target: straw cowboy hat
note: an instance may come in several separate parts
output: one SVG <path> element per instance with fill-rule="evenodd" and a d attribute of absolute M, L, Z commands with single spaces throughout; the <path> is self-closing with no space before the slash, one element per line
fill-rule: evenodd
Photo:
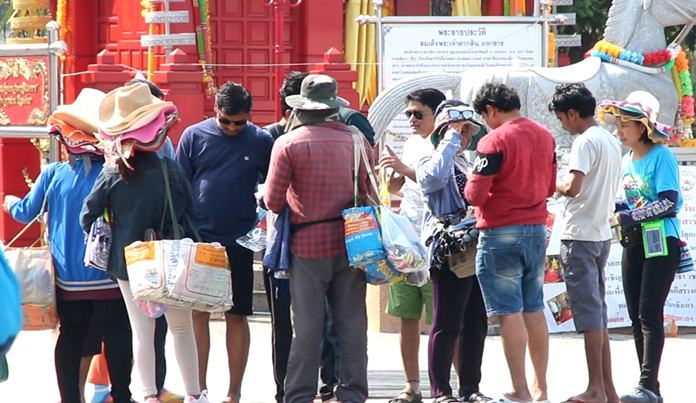
<path fill-rule="evenodd" d="M 625 100 L 621 101 L 613 100 L 605 100 L 601 102 L 598 111 L 599 120 L 604 123 L 615 124 L 617 118 L 634 120 L 642 123 L 647 129 L 647 134 L 651 141 L 655 143 L 660 143 L 669 142 L 671 135 L 671 126 L 660 123 L 656 120 L 660 110 L 660 103 L 653 95 L 645 91 L 634 91 L 627 96 Z"/>
<path fill-rule="evenodd" d="M 56 111 L 51 115 L 55 118 L 66 123 L 76 129 L 88 133 L 93 133 L 97 132 L 99 124 L 99 106 L 105 98 L 106 94 L 99 90 L 91 88 L 83 88 L 75 100 L 72 104 L 66 104 L 57 106 Z"/>
<path fill-rule="evenodd" d="M 311 74 L 302 79 L 300 95 L 293 95 L 285 97 L 285 102 L 292 108 L 300 110 L 330 110 L 349 105 L 349 102 L 344 99 L 337 96 L 337 81 L 332 77 L 327 75 L 317 74 Z"/>
<path fill-rule="evenodd" d="M 124 133 L 144 126 L 156 119 L 160 114 L 161 110 L 174 105 L 170 102 L 165 102 L 154 96 L 150 92 L 149 86 L 144 83 L 135 83 L 130 85 L 117 88 L 108 93 L 104 98 L 99 107 L 99 129 L 113 135 Z"/>

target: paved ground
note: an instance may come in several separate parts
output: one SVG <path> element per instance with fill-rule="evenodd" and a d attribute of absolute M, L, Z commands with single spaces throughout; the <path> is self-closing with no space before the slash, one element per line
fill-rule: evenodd
<path fill-rule="evenodd" d="M 0 402 L 54 403 L 59 401 L 53 366 L 53 334 L 48 331 L 38 332 L 22 332 L 9 355 L 10 369 L 10 380 L 0 385 Z M 695 403 L 694 378 L 696 358 L 696 338 L 693 334 L 667 339 L 661 373 L 662 389 L 666 403 Z M 586 377 L 582 339 L 574 334 L 552 336 L 549 369 L 550 399 L 555 403 L 560 401 L 584 389 Z M 402 388 L 401 360 L 398 351 L 398 335 L 391 334 L 369 333 L 369 375 L 371 402 L 385 402 Z M 273 402 L 274 386 L 271 373 L 270 352 L 270 322 L 268 317 L 259 316 L 252 319 L 251 327 L 252 339 L 250 358 L 243 387 L 243 401 L 247 403 L 258 402 Z M 505 390 L 509 386 L 508 374 L 504 362 L 500 338 L 495 336 L 488 338 L 484 359 L 482 389 L 484 393 L 495 395 Z M 616 383 L 619 392 L 628 390 L 637 382 L 638 372 L 633 343 L 628 335 L 612 334 L 612 345 Z M 226 359 L 223 341 L 224 333 L 224 323 L 214 321 L 212 328 L 211 370 L 220 374 L 209 376 L 210 400 L 214 403 L 221 401 L 226 390 Z M 172 349 L 168 346 L 169 373 L 166 386 L 175 391 L 184 391 Z M 428 336 L 422 336 L 420 357 L 421 369 L 425 370 L 427 362 L 426 344 Z M 140 399 L 136 374 L 131 388 L 135 397 Z M 422 371 L 421 379 L 427 382 L 427 372 Z"/>

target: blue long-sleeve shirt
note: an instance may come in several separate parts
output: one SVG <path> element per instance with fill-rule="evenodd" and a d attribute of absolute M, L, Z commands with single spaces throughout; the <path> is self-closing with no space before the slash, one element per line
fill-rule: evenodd
<path fill-rule="evenodd" d="M 10 213 L 17 221 L 28 223 L 40 213 L 44 198 L 47 198 L 48 224 L 48 231 L 52 256 L 56 273 L 56 283 L 59 288 L 68 292 L 78 292 L 117 289 L 118 285 L 100 270 L 89 268 L 84 266 L 85 244 L 84 233 L 80 224 L 80 212 L 85 199 L 90 192 L 104 164 L 98 160 L 91 160 L 91 167 L 88 173 L 82 160 L 78 159 L 71 163 L 62 162 L 49 164 L 39 177 L 29 193 L 21 200 L 11 206 Z"/>
<path fill-rule="evenodd" d="M 195 210 L 195 222 L 204 241 L 209 242 L 217 241 L 224 245 L 234 245 L 237 238 L 247 233 L 255 225 L 257 203 L 254 194 L 260 181 L 264 179 L 268 170 L 273 139 L 269 132 L 249 122 L 238 135 L 232 136 L 224 134 L 217 125 L 214 117 L 186 128 L 177 147 L 176 160 L 182 167 L 191 184 L 196 203 Z"/>

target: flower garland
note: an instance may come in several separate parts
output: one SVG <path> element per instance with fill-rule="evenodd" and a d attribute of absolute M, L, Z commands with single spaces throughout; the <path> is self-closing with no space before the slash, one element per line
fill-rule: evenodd
<path fill-rule="evenodd" d="M 613 63 L 616 61 L 621 60 L 642 66 L 651 67 L 659 67 L 665 71 L 670 69 L 676 57 L 676 53 L 668 48 L 652 52 L 640 52 L 628 50 L 613 44 L 603 39 L 595 44 L 591 52 L 592 56 L 596 56 Z"/>
<path fill-rule="evenodd" d="M 202 66 L 203 70 L 203 78 L 202 80 L 205 85 L 205 91 L 208 96 L 212 96 L 216 91 L 214 84 L 213 71 L 208 63 L 208 59 L 212 46 L 211 32 L 209 27 L 210 13 L 208 0 L 194 0 L 194 16 L 197 46 L 199 57 L 199 62 Z"/>
<path fill-rule="evenodd" d="M 56 10 L 57 17 L 57 21 L 60 27 L 60 31 L 59 35 L 61 40 L 67 41 L 69 33 L 68 14 L 69 0 L 58 0 Z"/>
<path fill-rule="evenodd" d="M 205 52 L 206 58 L 211 54 L 212 50 L 212 36 L 211 31 L 209 27 L 210 17 L 210 11 L 209 0 L 201 0 L 203 5 L 205 9 L 203 14 L 204 14 L 206 19 L 205 23 L 206 28 L 204 32 L 204 35 L 206 39 L 206 47 Z M 213 96 L 216 92 L 216 88 L 214 82 L 213 71 L 212 67 L 206 64 L 204 59 L 202 63 L 204 67 L 204 73 L 203 82 L 206 83 L 206 94 L 209 96 Z"/>
<path fill-rule="evenodd" d="M 156 60 L 155 49 L 153 46 L 149 46 L 147 52 L 147 80 L 152 82 L 154 79 L 154 72 L 156 68 Z M 157 11 L 157 7 L 155 3 L 148 0 L 142 0 L 140 4 L 143 8 L 140 14 L 144 17 L 146 13 L 151 12 Z M 154 23 L 150 23 L 152 24 L 148 24 L 148 35 L 154 35 L 156 32 L 156 28 Z"/>

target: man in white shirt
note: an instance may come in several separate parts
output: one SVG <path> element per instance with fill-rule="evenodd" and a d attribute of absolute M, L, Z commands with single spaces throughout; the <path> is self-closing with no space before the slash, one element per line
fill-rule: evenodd
<path fill-rule="evenodd" d="M 406 97 L 407 108 L 405 112 L 413 134 L 404 144 L 402 157 L 400 158 L 387 146 L 388 154 L 380 158 L 381 169 L 392 168 L 392 173 L 388 182 L 390 194 L 402 191 L 403 196 L 399 212 L 408 218 L 420 234 L 424 205 L 420 189 L 416 182 L 415 167 L 418 161 L 431 153 L 434 147 L 429 138 L 435 127 L 435 111 L 440 103 L 445 100 L 445 95 L 437 89 L 421 89 L 413 92 Z M 406 281 L 400 280 L 389 285 L 389 298 L 386 313 L 400 318 L 400 346 L 406 381 L 406 388 L 395 398 L 390 403 L 422 402 L 422 395 L 420 385 L 418 358 L 420 335 L 420 319 L 425 306 L 427 323 L 432 322 L 432 285 L 430 281 L 421 287 L 410 285 Z"/>
<path fill-rule="evenodd" d="M 614 387 L 611 371 L 611 362 L 607 323 L 604 270 L 611 244 L 611 231 L 608 219 L 614 211 L 614 196 L 618 187 L 621 167 L 621 145 L 610 133 L 599 126 L 594 118 L 596 102 L 591 92 L 582 84 L 563 84 L 558 86 L 549 107 L 550 111 L 554 112 L 564 129 L 573 134 L 579 134 L 572 144 L 568 169 L 570 174 L 557 181 L 557 191 L 568 198 L 563 215 L 563 232 L 561 238 L 561 261 L 576 330 L 584 335 L 589 381 L 586 391 L 569 399 L 569 402 L 597 402 L 618 403 L 619 399 Z"/>

